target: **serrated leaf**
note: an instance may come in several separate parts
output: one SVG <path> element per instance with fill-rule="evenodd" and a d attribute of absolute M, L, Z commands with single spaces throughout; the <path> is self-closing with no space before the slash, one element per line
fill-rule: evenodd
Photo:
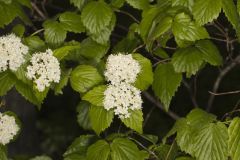
<path fill-rule="evenodd" d="M 68 148 L 66 152 L 65 152 L 63 156 L 65 157 L 63 158 L 66 158 L 74 154 L 77 154 L 79 156 L 85 156 L 87 151 L 88 147 L 93 144 L 93 143 L 97 141 L 97 137 L 93 135 L 81 135 L 80 137 L 76 138 Z"/>
<path fill-rule="evenodd" d="M 95 67 L 88 65 L 80 65 L 74 69 L 71 74 L 70 79 L 71 85 L 74 90 L 78 92 L 83 93 L 87 91 L 98 84 L 102 82 L 103 80 L 102 76 L 100 75 Z"/>
<path fill-rule="evenodd" d="M 240 156 L 240 118 L 238 117 L 237 117 L 233 119 L 228 129 L 229 140 L 228 142 L 230 157 L 231 155 L 232 160 L 239 160 Z"/>
<path fill-rule="evenodd" d="M 135 87 L 141 90 L 145 90 L 152 84 L 153 80 L 153 78 L 152 65 L 150 60 L 144 57 L 140 54 L 134 54 L 132 55 L 134 59 L 138 61 L 139 65 L 141 66 L 141 70 L 137 77 L 137 78 L 134 84 Z"/>
<path fill-rule="evenodd" d="M 155 95 L 159 97 L 161 101 L 164 105 L 165 110 L 168 110 L 171 100 L 180 85 L 182 80 L 182 76 L 181 73 L 177 73 L 175 72 L 173 67 L 172 64 L 159 64 L 156 69 L 154 73 L 154 79 L 152 87 L 155 94 Z"/>
<path fill-rule="evenodd" d="M 121 121 L 128 127 L 138 132 L 138 133 L 142 133 L 143 127 L 142 129 L 143 125 L 143 115 L 142 110 L 134 110 L 132 111 L 133 110 L 129 111 L 131 115 L 130 116 L 129 118 L 121 118 Z"/>
<path fill-rule="evenodd" d="M 157 49 L 153 51 L 153 54 L 158 56 L 164 59 L 169 58 L 169 56 L 166 51 L 161 48 L 157 48 Z"/>
<path fill-rule="evenodd" d="M 193 42 L 197 40 L 208 38 L 210 38 L 209 37 L 208 33 L 204 27 L 199 26 L 192 21 L 190 16 L 185 13 L 180 13 L 175 16 L 172 28 L 172 31 L 174 35 L 177 39 Z M 177 44 L 181 47 L 181 45 Z"/>
<path fill-rule="evenodd" d="M 82 100 L 83 100 L 87 101 L 96 106 L 103 106 L 104 92 L 106 90 L 106 86 L 104 85 L 100 85 L 102 86 L 98 86 L 87 92 L 82 98 Z"/>
<path fill-rule="evenodd" d="M 198 41 L 195 45 L 197 49 L 198 48 L 200 51 L 204 60 L 214 66 L 217 66 L 222 64 L 222 60 L 223 61 L 218 49 L 211 41 L 207 40 L 200 40 L 202 41 Z"/>
<path fill-rule="evenodd" d="M 78 123 L 83 129 L 88 130 L 92 129 L 89 115 L 90 105 L 88 102 L 82 101 L 78 104 L 77 108 L 78 116 L 77 114 L 77 119 Z"/>
<path fill-rule="evenodd" d="M 132 6 L 134 8 L 139 9 L 143 9 L 141 10 L 148 8 L 149 6 L 149 0 L 126 0 L 126 2 Z"/>
<path fill-rule="evenodd" d="M 84 5 L 88 0 L 70 0 L 70 3 L 77 7 L 77 8 L 81 10 Z"/>
<path fill-rule="evenodd" d="M 64 46 L 60 48 L 58 48 L 53 51 L 53 55 L 60 61 L 61 60 L 65 58 L 63 57 L 65 57 L 72 52 L 78 49 L 80 49 L 80 45 L 71 45 L 69 46 Z"/>
<path fill-rule="evenodd" d="M 215 18 L 216 20 L 218 16 L 221 11 L 222 7 L 222 0 L 196 0 L 193 6 L 193 14 L 194 18 L 199 25 L 203 25 L 214 20 Z"/>
<path fill-rule="evenodd" d="M 187 8 L 191 11 L 192 11 L 193 3 L 194 5 L 194 0 L 172 0 L 172 6 L 183 6 Z"/>
<path fill-rule="evenodd" d="M 175 160 L 178 152 L 178 149 L 176 143 L 171 144 L 173 145 L 161 144 L 159 145 L 154 148 L 154 151 L 159 159 L 160 160 Z"/>
<path fill-rule="evenodd" d="M 7 71 L 0 73 L 0 87 L 1 85 L 0 90 L 0 96 L 1 96 L 5 95 L 14 85 L 15 83 L 15 78 L 13 74 Z"/>
<path fill-rule="evenodd" d="M 199 131 L 194 137 L 194 155 L 197 159 L 198 160 L 227 160 L 228 152 L 228 146 L 227 141 L 228 143 L 228 135 L 227 128 L 223 123 L 219 122 L 217 123 L 211 123 L 204 126 Z"/>
<path fill-rule="evenodd" d="M 105 2 L 101 1 L 96 1 L 88 3 L 84 8 L 83 8 L 81 16 L 83 24 L 89 31 L 89 32 L 93 34 L 97 34 L 101 32 L 101 30 L 102 30 L 110 24 L 111 19 L 113 15 L 113 11 L 112 10 Z"/>
<path fill-rule="evenodd" d="M 44 41 L 42 40 L 37 36 L 31 36 L 26 38 L 25 37 L 24 41 L 29 48 L 29 49 L 31 52 L 40 51 L 45 51 L 46 49 L 46 45 Z"/>
<path fill-rule="evenodd" d="M 52 21 L 48 20 L 49 21 L 45 21 L 43 25 L 44 29 L 44 36 L 47 43 L 54 44 L 60 44 L 65 41 L 66 35 L 67 33 L 62 24 L 56 21 Z"/>
<path fill-rule="evenodd" d="M 193 47 L 187 47 L 189 48 L 184 48 L 177 50 L 174 54 L 172 58 L 172 63 L 176 72 L 187 72 L 188 75 L 194 75 L 199 70 L 201 66 L 204 62 L 203 57 L 201 53 L 197 48 Z"/>
<path fill-rule="evenodd" d="M 11 22 L 18 16 L 17 14 L 17 10 L 19 10 L 19 8 L 15 5 L 11 3 L 12 4 L 8 4 L 1 2 L 0 3 L 0 28 L 2 28 L 6 25 L 7 25 Z"/>
<path fill-rule="evenodd" d="M 91 106 L 89 113 L 90 118 L 93 130 L 99 135 L 100 133 L 110 126 L 113 120 L 114 114 L 113 110 L 111 110 L 107 111 L 103 106 Z"/>
<path fill-rule="evenodd" d="M 226 16 L 231 23 L 235 29 L 237 29 L 239 25 L 240 22 L 239 17 L 237 10 L 237 7 L 235 5 L 233 0 L 224 0 L 222 1 L 223 5 L 223 10 Z"/>
<path fill-rule="evenodd" d="M 72 71 L 72 69 L 65 69 L 67 70 L 62 70 L 61 73 L 61 77 L 59 83 L 57 83 L 54 87 L 54 91 L 55 95 L 62 94 L 64 93 L 62 92 L 63 88 L 68 84 L 68 81 L 70 77 L 70 75 Z"/>
<path fill-rule="evenodd" d="M 126 0 L 111 0 L 111 5 L 114 7 L 119 8 L 123 6 L 125 1 Z"/>
<path fill-rule="evenodd" d="M 108 160 L 109 158 L 110 152 L 110 148 L 109 144 L 105 141 L 104 140 L 100 140 L 98 141 L 89 147 L 87 151 L 87 160 Z"/>
<path fill-rule="evenodd" d="M 59 19 L 64 29 L 68 31 L 76 33 L 80 33 L 85 31 L 85 28 L 82 23 L 81 19 L 81 15 L 79 15 L 73 12 L 64 12 L 64 13 L 60 15 Z"/>
<path fill-rule="evenodd" d="M 145 158 L 146 157 L 142 156 L 142 152 L 137 148 L 136 144 L 129 140 L 125 138 L 117 138 L 115 139 L 114 139 L 110 146 L 111 148 L 111 159 L 116 160 L 144 160 Z"/>

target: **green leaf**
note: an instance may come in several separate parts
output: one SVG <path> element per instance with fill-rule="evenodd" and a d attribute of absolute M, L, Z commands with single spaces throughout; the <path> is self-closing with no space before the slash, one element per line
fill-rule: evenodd
<path fill-rule="evenodd" d="M 77 154 L 72 154 L 68 155 L 68 156 L 63 159 L 65 160 L 86 160 L 86 156 L 84 156 Z"/>
<path fill-rule="evenodd" d="M 178 149 L 176 143 L 171 144 L 173 145 L 160 144 L 160 145 L 155 147 L 154 150 L 154 151 L 159 159 L 160 160 L 175 160 L 178 152 Z"/>
<path fill-rule="evenodd" d="M 228 152 L 228 143 L 227 145 L 228 139 L 228 133 L 227 128 L 223 123 L 219 122 L 217 123 L 211 123 L 202 127 L 199 131 L 194 138 L 194 154 L 197 159 L 198 160 L 227 160 Z"/>
<path fill-rule="evenodd" d="M 145 9 L 149 7 L 149 0 L 127 0 L 125 1 L 133 7 L 137 9 L 141 9 L 141 10 Z"/>
<path fill-rule="evenodd" d="M 13 74 L 7 71 L 0 73 L 0 87 L 1 85 L 0 90 L 0 96 L 2 96 L 6 94 L 7 94 L 8 91 L 14 86 L 15 82 L 15 78 Z"/>
<path fill-rule="evenodd" d="M 159 97 L 161 101 L 164 105 L 165 110 L 167 111 L 169 108 L 170 103 L 172 98 L 180 85 L 182 80 L 182 76 L 181 73 L 177 73 L 175 72 L 173 67 L 172 64 L 159 64 L 156 69 L 154 73 L 154 79 L 152 87 L 155 94 L 155 95 Z"/>
<path fill-rule="evenodd" d="M 237 117 L 233 119 L 228 129 L 229 140 L 228 142 L 230 157 L 231 155 L 232 160 L 239 160 L 240 154 L 240 118 L 238 117 Z"/>
<path fill-rule="evenodd" d="M 2 145 L 0 145 L 0 159 L 3 160 L 8 160 L 7 154 L 6 151 L 6 147 Z"/>
<path fill-rule="evenodd" d="M 153 51 L 153 54 L 158 56 L 164 59 L 169 58 L 169 56 L 166 51 L 161 48 L 157 48 L 157 49 Z"/>
<path fill-rule="evenodd" d="M 187 8 L 191 11 L 192 11 L 193 3 L 194 5 L 194 0 L 172 0 L 172 6 L 183 6 Z"/>
<path fill-rule="evenodd" d="M 214 20 L 215 18 L 216 20 L 218 16 L 221 11 L 222 5 L 222 0 L 196 0 L 193 6 L 193 14 L 194 18 L 199 25 L 203 25 Z"/>
<path fill-rule="evenodd" d="M 81 10 L 84 5 L 88 0 L 70 0 L 70 3 L 77 7 L 77 8 Z"/>
<path fill-rule="evenodd" d="M 90 118 L 93 130 L 99 135 L 100 133 L 110 126 L 113 120 L 114 114 L 115 113 L 111 110 L 107 111 L 104 107 L 100 106 L 91 106 L 89 113 Z"/>
<path fill-rule="evenodd" d="M 109 158 L 110 152 L 110 148 L 109 144 L 105 141 L 104 140 L 100 140 L 98 141 L 89 147 L 87 151 L 87 160 L 108 160 Z"/>
<path fill-rule="evenodd" d="M 177 160 L 195 160 L 195 158 L 185 156 L 183 157 L 179 157 L 175 159 Z"/>
<path fill-rule="evenodd" d="M 138 132 L 138 133 L 142 133 L 143 131 L 142 132 L 143 128 L 142 130 L 143 122 L 143 115 L 142 110 L 131 110 L 129 111 L 131 115 L 130 116 L 129 118 L 121 118 L 121 121 L 128 127 Z"/>
<path fill-rule="evenodd" d="M 70 46 L 64 46 L 60 48 L 58 48 L 53 51 L 53 55 L 60 61 L 61 60 L 65 58 L 63 57 L 65 57 L 72 52 L 78 49 L 80 49 L 80 45 L 72 45 Z"/>
<path fill-rule="evenodd" d="M 173 33 L 176 38 L 182 40 L 193 42 L 197 40 L 208 38 L 210 38 L 209 37 L 208 33 L 204 27 L 199 26 L 192 21 L 190 16 L 185 13 L 180 13 L 175 16 L 172 28 Z M 183 46 L 177 41 L 178 45 L 181 47 Z"/>
<path fill-rule="evenodd" d="M 104 85 L 100 85 L 102 86 L 98 86 L 87 92 L 82 98 L 82 100 L 83 100 L 87 101 L 96 106 L 103 106 L 104 95 L 105 89 L 106 91 L 106 86 Z"/>
<path fill-rule="evenodd" d="M 123 6 L 125 1 L 126 0 L 111 0 L 111 5 L 114 7 L 119 8 Z"/>
<path fill-rule="evenodd" d="M 83 24 L 90 32 L 91 33 L 95 34 L 99 33 L 106 27 L 110 24 L 111 19 L 113 15 L 113 11 L 111 9 L 106 3 L 102 1 L 97 1 L 99 2 L 94 1 L 89 3 L 83 8 L 81 16 Z"/>
<path fill-rule="evenodd" d="M 88 38 L 84 40 L 81 43 L 81 47 L 77 52 L 78 55 L 82 55 L 84 57 L 88 59 L 93 59 L 97 62 L 99 62 L 102 57 L 107 53 L 109 47 L 104 45 L 99 44 L 93 41 L 92 39 Z"/>
<path fill-rule="evenodd" d="M 63 158 L 66 158 L 70 156 L 75 154 L 79 156 L 85 156 L 87 151 L 88 147 L 97 141 L 97 137 L 93 135 L 81 135 L 80 137 L 76 138 L 68 148 L 66 152 L 65 152 L 63 156 L 65 157 Z"/>
<path fill-rule="evenodd" d="M 100 75 L 95 67 L 88 65 L 80 65 L 74 69 L 71 74 L 70 79 L 71 85 L 74 90 L 78 92 L 83 93 L 87 91 L 98 84 L 102 82 L 103 80 L 102 76 Z"/>
<path fill-rule="evenodd" d="M 83 129 L 88 130 L 92 129 L 89 115 L 90 105 L 88 102 L 82 101 L 78 104 L 77 108 L 78 116 L 77 114 L 77 119 L 78 123 Z"/>
<path fill-rule="evenodd" d="M 46 45 L 44 41 L 42 40 L 37 36 L 32 36 L 25 38 L 24 41 L 29 48 L 31 52 L 40 51 L 42 51 L 46 50 Z"/>
<path fill-rule="evenodd" d="M 83 25 L 81 20 L 81 16 L 73 12 L 64 12 L 64 13 L 60 15 L 59 19 L 64 29 L 68 31 L 76 33 L 80 33 L 85 31 L 85 27 Z"/>
<path fill-rule="evenodd" d="M 135 87 L 141 90 L 145 90 L 149 88 L 148 87 L 152 84 L 153 80 L 153 78 L 152 65 L 150 60 L 144 57 L 140 54 L 134 54 L 132 55 L 135 60 L 137 60 L 141 67 L 141 70 L 137 77 L 137 78 L 134 84 Z"/>
<path fill-rule="evenodd" d="M 11 3 L 12 4 L 8 4 L 1 2 L 0 3 L 0 28 L 2 28 L 6 25 L 7 25 L 13 21 L 18 15 L 17 14 L 17 10 L 19 10 L 19 8 L 15 5 Z"/>
<path fill-rule="evenodd" d="M 235 5 L 233 0 L 224 0 L 222 1 L 223 5 L 223 10 L 226 16 L 231 23 L 235 29 L 237 29 L 239 25 L 240 21 L 239 20 L 239 16 L 237 11 L 237 7 Z"/>
<path fill-rule="evenodd" d="M 172 63 L 176 72 L 185 72 L 189 75 L 194 75 L 199 70 L 201 66 L 204 62 L 203 57 L 201 53 L 197 48 L 193 47 L 187 47 L 189 48 L 184 48 L 177 50 L 174 54 L 172 58 Z"/>
<path fill-rule="evenodd" d="M 20 4 L 29 8 L 32 8 L 30 0 L 17 0 Z"/>
<path fill-rule="evenodd" d="M 52 21 L 48 20 L 49 21 L 45 21 L 43 25 L 44 29 L 44 36 L 47 43 L 54 44 L 59 44 L 63 43 L 66 37 L 66 35 L 67 33 L 62 24 L 56 21 Z"/>
<path fill-rule="evenodd" d="M 237 7 L 238 15 L 240 15 L 240 0 L 237 0 Z"/>
<path fill-rule="evenodd" d="M 61 73 L 61 77 L 60 82 L 55 85 L 54 87 L 54 91 L 55 95 L 62 94 L 63 94 L 62 89 L 66 86 L 67 86 L 69 78 L 70 78 L 70 75 L 72 71 L 72 69 L 65 69 L 67 70 L 62 70 Z"/>
<path fill-rule="evenodd" d="M 90 34 L 91 38 L 98 43 L 103 45 L 107 45 L 109 41 L 111 34 L 115 26 L 116 22 L 116 18 L 115 14 L 113 14 L 110 24 L 102 30 L 101 31 L 100 33 L 94 34 Z"/>
<path fill-rule="evenodd" d="M 110 146 L 111 148 L 111 159 L 114 160 L 143 160 L 146 158 L 142 155 L 144 154 L 137 148 L 136 144 L 129 140 L 125 138 L 118 138 L 114 139 Z"/>
<path fill-rule="evenodd" d="M 200 40 L 202 41 L 198 41 L 195 45 L 197 49 L 198 48 L 200 51 L 202 55 L 204 60 L 214 66 L 218 66 L 222 64 L 222 60 L 223 61 L 218 49 L 210 40 Z"/>
<path fill-rule="evenodd" d="M 40 156 L 37 156 L 33 158 L 29 159 L 32 160 L 53 160 L 49 157 L 44 155 Z"/>
<path fill-rule="evenodd" d="M 19 37 L 23 37 L 25 31 L 25 27 L 21 24 L 17 24 L 17 25 L 13 27 L 12 32 Z"/>

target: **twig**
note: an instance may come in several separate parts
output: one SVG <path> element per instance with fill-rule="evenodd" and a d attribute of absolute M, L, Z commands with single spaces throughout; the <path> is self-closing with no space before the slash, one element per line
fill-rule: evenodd
<path fill-rule="evenodd" d="M 40 29 L 36 31 L 29 36 L 33 36 L 43 31 L 44 31 L 44 29 Z"/>
<path fill-rule="evenodd" d="M 155 106 L 153 106 L 144 119 L 144 123 L 143 126 L 147 126 L 146 125 L 151 115 L 155 108 Z"/>
<path fill-rule="evenodd" d="M 148 100 L 154 104 L 155 104 L 155 106 L 159 108 L 163 111 L 173 119 L 176 120 L 180 118 L 177 114 L 169 110 L 168 112 L 166 111 L 160 102 L 147 92 L 143 92 L 143 94 Z"/>
<path fill-rule="evenodd" d="M 115 11 L 126 15 L 128 16 L 137 23 L 140 23 L 140 21 L 134 17 L 134 16 L 127 12 L 117 9 L 115 9 Z"/>
<path fill-rule="evenodd" d="M 145 46 L 145 44 L 142 44 L 138 46 L 132 51 L 134 53 L 139 49 Z"/>
<path fill-rule="evenodd" d="M 187 89 L 191 98 L 192 104 L 193 102 L 194 107 L 198 107 L 198 105 L 197 101 L 195 97 L 195 91 L 192 91 L 192 90 L 189 84 L 184 80 L 182 81 L 184 85 Z"/>
<path fill-rule="evenodd" d="M 234 94 L 240 93 L 240 90 L 235 90 L 237 91 L 232 91 L 219 93 L 216 93 L 209 91 L 209 93 L 214 95 L 217 96 L 225 95 Z"/>
<path fill-rule="evenodd" d="M 35 3 L 31 2 L 31 4 L 33 8 L 39 15 L 42 19 L 46 19 L 47 18 L 44 14 L 37 6 Z"/>
<path fill-rule="evenodd" d="M 235 61 L 232 61 L 230 65 L 229 65 L 224 69 L 221 71 L 215 82 L 211 92 L 213 93 L 217 93 L 219 86 L 222 80 L 228 72 L 232 70 L 236 65 L 240 63 L 240 55 L 239 55 L 233 60 Z M 212 107 L 213 102 L 215 98 L 215 95 L 213 94 L 211 94 L 209 98 L 208 103 L 207 111 L 210 111 Z"/>

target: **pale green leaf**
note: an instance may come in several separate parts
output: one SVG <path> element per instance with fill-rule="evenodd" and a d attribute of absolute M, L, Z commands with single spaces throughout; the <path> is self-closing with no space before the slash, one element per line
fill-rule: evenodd
<path fill-rule="evenodd" d="M 128 127 L 138 132 L 138 133 L 142 133 L 143 123 L 143 115 L 142 110 L 132 110 L 134 111 L 129 111 L 131 115 L 130 116 L 129 118 L 121 118 L 121 121 Z"/>
<path fill-rule="evenodd" d="M 180 13 L 175 16 L 172 28 L 173 33 L 176 38 L 182 40 L 193 42 L 197 40 L 208 38 L 210 38 L 209 37 L 208 33 L 204 27 L 199 26 L 193 21 L 192 21 L 190 16 L 185 13 Z"/>
<path fill-rule="evenodd" d="M 0 90 L 0 96 L 5 96 L 3 95 L 7 94 L 8 91 L 14 86 L 15 82 L 15 78 L 13 74 L 7 71 L 3 72 L 1 72 L 0 75 L 0 87 L 1 85 Z"/>
<path fill-rule="evenodd" d="M 203 25 L 209 22 L 212 22 L 215 18 L 216 20 L 218 16 L 221 11 L 222 7 L 222 1 L 224 0 L 196 0 L 193 6 L 193 14 L 194 18 L 199 25 Z"/>
<path fill-rule="evenodd" d="M 82 93 L 86 92 L 87 91 L 98 84 L 102 82 L 103 80 L 102 76 L 100 75 L 95 67 L 88 65 L 80 65 L 74 69 L 71 74 L 70 79 L 71 85 L 74 90 L 79 92 Z"/>
<path fill-rule="evenodd" d="M 69 46 L 65 46 L 58 48 L 53 51 L 53 55 L 60 61 L 60 60 L 65 59 L 63 58 L 72 52 L 78 49 L 80 49 L 80 45 L 71 45 Z"/>
<path fill-rule="evenodd" d="M 87 160 L 108 160 L 110 155 L 110 148 L 109 144 L 105 141 L 104 140 L 100 140 L 98 141 L 89 147 L 87 151 Z"/>
<path fill-rule="evenodd" d="M 233 119 L 228 129 L 229 140 L 228 142 L 230 157 L 231 155 L 232 160 L 239 160 L 240 156 L 240 118 L 238 117 L 237 117 Z"/>
<path fill-rule="evenodd" d="M 82 98 L 82 100 L 83 100 L 87 101 L 96 106 L 103 106 L 104 95 L 105 89 L 106 91 L 106 86 L 104 85 L 100 85 L 102 86 L 98 86 L 87 92 Z"/>
<path fill-rule="evenodd" d="M 111 5 L 114 7 L 119 8 L 123 6 L 125 1 L 126 0 L 111 0 Z"/>
<path fill-rule="evenodd" d="M 159 64 L 156 69 L 154 73 L 154 79 L 152 87 L 154 92 L 156 96 L 158 96 L 163 104 L 166 111 L 170 108 L 169 107 L 171 100 L 181 83 L 182 77 L 181 73 L 177 73 L 175 72 L 173 67 L 172 64 Z"/>
<path fill-rule="evenodd" d="M 79 15 L 73 12 L 64 12 L 64 13 L 60 15 L 59 19 L 64 29 L 68 31 L 76 33 L 80 33 L 85 31 L 85 28 L 82 23 L 81 19 L 81 15 Z"/>
<path fill-rule="evenodd" d="M 191 11 L 192 11 L 193 3 L 194 5 L 194 0 L 172 0 L 172 6 L 183 6 L 187 8 Z"/>
<path fill-rule="evenodd" d="M 78 9 L 82 9 L 82 8 L 84 5 L 84 3 L 85 5 L 88 0 L 70 0 L 70 3 L 77 7 Z"/>
<path fill-rule="evenodd" d="M 233 0 L 223 0 L 223 10 L 226 16 L 233 26 L 235 30 L 236 29 L 237 29 L 239 25 L 240 22 L 239 17 L 237 10 L 237 9 L 236 5 L 235 5 Z"/>
<path fill-rule="evenodd" d="M 152 65 L 150 60 L 144 57 L 140 54 L 134 54 L 132 55 L 135 60 L 137 60 L 141 67 L 141 70 L 137 77 L 136 82 L 135 80 L 134 86 L 141 90 L 145 90 L 152 84 L 153 80 L 153 78 Z"/>
<path fill-rule="evenodd" d="M 219 122 L 217 123 L 211 123 L 204 126 L 198 131 L 194 137 L 194 155 L 197 159 L 198 160 L 227 160 L 228 152 L 228 133 L 227 128 L 223 123 Z"/>
<path fill-rule="evenodd" d="M 49 21 L 45 21 L 43 25 L 44 29 L 44 36 L 47 43 L 54 44 L 59 44 L 63 42 L 64 42 L 67 33 L 62 24 L 56 21 L 52 21 L 48 20 Z"/>
<path fill-rule="evenodd" d="M 77 108 L 78 116 L 77 114 L 77 119 L 78 123 L 83 129 L 88 130 L 92 129 L 89 115 L 90 105 L 89 103 L 85 101 L 81 101 L 78 105 Z"/>
<path fill-rule="evenodd" d="M 111 110 L 107 111 L 103 106 L 91 106 L 90 111 L 89 109 L 89 114 L 93 130 L 99 135 L 99 134 L 110 126 L 113 120 L 114 114 L 113 110 Z"/>
<path fill-rule="evenodd" d="M 112 10 L 105 2 L 101 1 L 95 1 L 89 3 L 83 8 L 81 16 L 82 21 L 84 26 L 88 29 L 90 33 L 96 34 L 99 33 L 106 27 L 110 24 L 111 19 L 113 15 L 113 11 Z"/>
<path fill-rule="evenodd" d="M 131 141 L 125 138 L 118 138 L 114 139 L 110 146 L 111 148 L 111 156 L 112 160 L 143 160 L 146 158 L 141 154 L 143 154 L 137 147 L 137 145 Z"/>

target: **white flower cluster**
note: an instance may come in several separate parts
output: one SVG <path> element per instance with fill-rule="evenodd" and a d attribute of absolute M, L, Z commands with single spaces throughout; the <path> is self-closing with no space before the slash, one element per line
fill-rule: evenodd
<path fill-rule="evenodd" d="M 60 65 L 56 57 L 53 56 L 53 54 L 52 50 L 48 49 L 44 52 L 37 53 L 32 56 L 30 61 L 31 63 L 27 68 L 27 77 L 30 79 L 34 80 L 35 83 L 37 88 L 40 92 L 44 91 L 46 87 L 49 87 L 51 82 L 53 82 L 58 83 L 60 80 L 60 76 L 61 72 L 60 69 Z"/>
<path fill-rule="evenodd" d="M 106 89 L 104 93 L 105 97 L 104 102 L 104 108 L 107 110 L 114 109 L 115 116 L 116 115 L 117 115 L 121 118 L 129 118 L 130 114 L 128 109 L 133 110 L 141 109 L 142 103 L 142 101 L 140 93 L 141 93 L 140 90 L 139 90 L 131 85 L 126 83 L 122 83 L 118 85 L 109 85 L 107 89 Z"/>
<path fill-rule="evenodd" d="M 137 61 L 133 59 L 132 55 L 131 54 L 125 55 L 120 53 L 116 55 L 110 55 L 107 60 L 106 67 L 105 76 L 107 80 L 111 82 L 111 84 L 118 84 L 122 82 L 128 83 L 132 83 L 135 82 L 138 74 L 141 70 L 141 67 Z"/>
<path fill-rule="evenodd" d="M 110 55 L 107 60 L 105 75 L 106 79 L 111 82 L 110 83 L 104 93 L 104 102 L 103 100 L 104 108 L 107 110 L 113 109 L 115 114 L 116 115 L 117 115 L 121 118 L 129 118 L 130 116 L 130 110 L 137 110 L 141 109 L 142 103 L 141 95 L 141 91 L 139 90 L 130 84 L 135 82 L 138 74 L 141 71 L 141 67 L 137 61 L 132 58 L 132 55 L 128 54 L 130 55 L 116 54 L 118 55 Z"/>
<path fill-rule="evenodd" d="M 0 37 L 0 72 L 6 71 L 8 68 L 13 71 L 16 71 L 25 61 L 24 57 L 28 52 L 28 47 L 23 44 L 22 45 L 21 39 L 14 34 L 8 34 L 10 35 Z"/>
<path fill-rule="evenodd" d="M 18 132 L 20 129 L 16 122 L 15 118 L 12 116 L 8 116 L 10 115 L 0 113 L 0 143 L 3 145 L 5 145 L 9 143 L 14 137 Z"/>

